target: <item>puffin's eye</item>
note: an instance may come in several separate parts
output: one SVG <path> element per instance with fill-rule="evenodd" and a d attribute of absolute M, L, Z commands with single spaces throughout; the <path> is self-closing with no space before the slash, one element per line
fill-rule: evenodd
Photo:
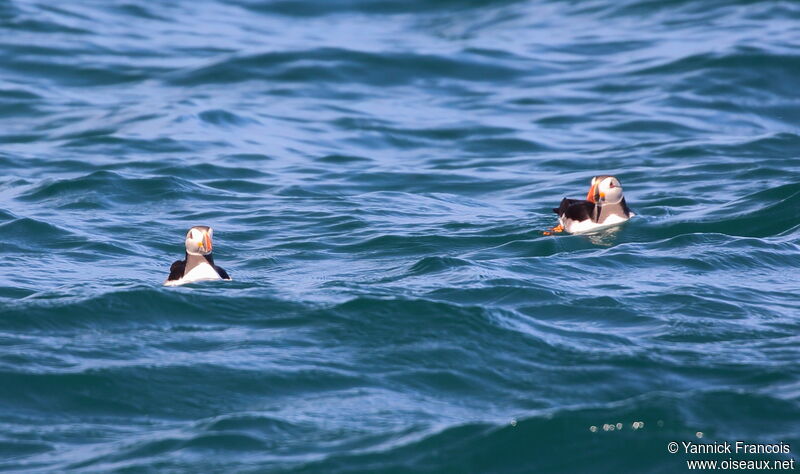
<path fill-rule="evenodd" d="M 610 188 L 614 188 L 615 186 L 614 182 L 611 182 L 609 185 Z"/>

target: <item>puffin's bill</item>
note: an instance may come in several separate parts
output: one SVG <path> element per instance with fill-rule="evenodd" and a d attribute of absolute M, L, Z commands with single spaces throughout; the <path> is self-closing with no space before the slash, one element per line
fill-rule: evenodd
<path fill-rule="evenodd" d="M 595 195 L 597 184 L 593 178 L 592 184 L 587 194 L 586 200 L 591 202 L 594 203 L 596 202 Z"/>

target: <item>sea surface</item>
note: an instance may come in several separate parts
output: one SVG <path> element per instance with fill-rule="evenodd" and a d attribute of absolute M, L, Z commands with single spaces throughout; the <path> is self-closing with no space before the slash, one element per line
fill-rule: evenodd
<path fill-rule="evenodd" d="M 687 472 L 686 459 L 707 457 L 668 453 L 669 441 L 779 443 L 791 445 L 788 455 L 723 458 L 800 460 L 800 3 L 792 1 L 515 0 L 158 0 L 100 1 L 0 0 L 0 471 L 157 472 Z M 557 222 L 552 210 L 563 197 L 584 197 L 593 175 L 617 175 L 636 218 L 621 226 L 590 235 L 542 235 Z M 163 288 L 171 262 L 182 257 L 184 233 L 197 224 L 214 226 L 214 258 L 234 280 Z"/>

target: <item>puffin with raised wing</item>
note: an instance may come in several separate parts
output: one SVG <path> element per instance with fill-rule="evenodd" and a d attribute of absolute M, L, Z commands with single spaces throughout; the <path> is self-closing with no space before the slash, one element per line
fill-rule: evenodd
<path fill-rule="evenodd" d="M 559 216 L 559 225 L 544 234 L 549 235 L 555 232 L 584 233 L 625 222 L 635 215 L 627 205 L 623 193 L 623 189 L 617 177 L 604 175 L 592 178 L 590 189 L 585 200 L 563 198 L 559 207 L 552 210 Z"/>
<path fill-rule="evenodd" d="M 177 286 L 198 281 L 215 280 L 232 280 L 227 272 L 215 264 L 212 254 L 212 246 L 213 228 L 206 226 L 193 226 L 187 233 L 185 240 L 186 255 L 184 260 L 175 261 L 170 268 L 170 273 L 163 285 L 168 286 Z"/>

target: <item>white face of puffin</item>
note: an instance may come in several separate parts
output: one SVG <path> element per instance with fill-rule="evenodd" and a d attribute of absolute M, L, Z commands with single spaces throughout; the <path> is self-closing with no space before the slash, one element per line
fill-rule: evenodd
<path fill-rule="evenodd" d="M 614 204 L 620 202 L 623 197 L 623 189 L 618 179 L 612 176 L 598 176 L 593 178 L 590 189 L 587 195 L 587 200 L 594 202 L 598 202 L 602 204 Z"/>
<path fill-rule="evenodd" d="M 209 255 L 212 251 L 212 246 L 213 228 L 206 226 L 193 226 L 187 233 L 185 243 L 187 253 L 191 255 Z"/>

